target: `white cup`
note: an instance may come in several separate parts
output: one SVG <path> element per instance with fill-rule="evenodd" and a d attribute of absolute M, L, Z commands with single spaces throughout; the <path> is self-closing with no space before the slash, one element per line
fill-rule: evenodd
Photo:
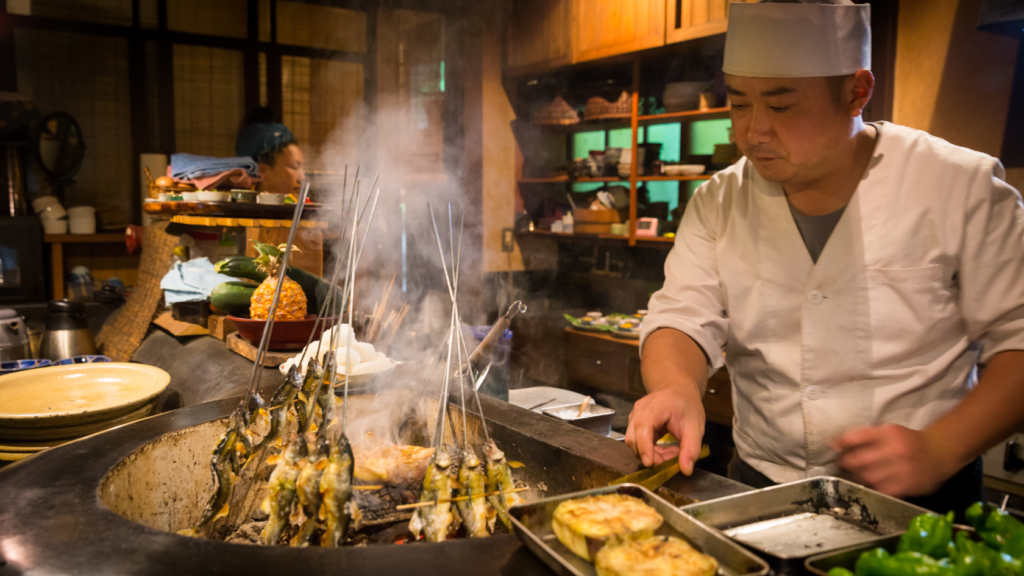
<path fill-rule="evenodd" d="M 45 207 L 37 213 L 41 219 L 55 221 L 64 218 L 67 214 L 66 210 L 59 204 Z"/>
<path fill-rule="evenodd" d="M 96 230 L 96 222 L 94 218 L 90 218 L 86 219 L 82 218 L 72 218 L 69 222 L 70 234 L 95 234 Z"/>
<path fill-rule="evenodd" d="M 42 223 L 45 234 L 52 235 L 60 235 L 67 234 L 68 230 L 68 220 L 54 220 L 42 219 Z"/>
<path fill-rule="evenodd" d="M 33 208 L 36 214 L 43 212 L 47 207 L 54 206 L 60 206 L 59 200 L 53 196 L 42 196 L 33 200 L 32 203 Z"/>
<path fill-rule="evenodd" d="M 78 206 L 67 209 L 68 218 L 95 218 L 95 208 L 91 206 Z"/>

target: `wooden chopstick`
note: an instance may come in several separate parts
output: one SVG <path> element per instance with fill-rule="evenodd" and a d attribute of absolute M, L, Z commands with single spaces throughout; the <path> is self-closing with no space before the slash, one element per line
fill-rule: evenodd
<path fill-rule="evenodd" d="M 530 490 L 529 486 L 506 491 L 498 491 L 487 493 L 477 496 L 464 496 L 448 499 L 443 499 L 435 501 L 428 501 L 396 506 L 396 510 L 402 510 L 422 507 L 435 505 L 443 503 L 447 503 L 461 501 L 476 497 L 485 497 L 495 495 L 516 493 Z"/>

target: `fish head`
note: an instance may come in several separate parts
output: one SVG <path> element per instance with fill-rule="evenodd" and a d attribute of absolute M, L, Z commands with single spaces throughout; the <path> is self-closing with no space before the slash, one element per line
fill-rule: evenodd
<path fill-rule="evenodd" d="M 325 435 L 318 435 L 315 441 L 314 456 L 318 459 L 327 457 L 329 454 L 330 446 Z"/>
<path fill-rule="evenodd" d="M 297 388 L 301 388 L 303 378 L 302 374 L 297 365 L 290 368 L 285 380 L 288 385 Z M 315 359 L 311 359 L 311 362 L 315 362 Z"/>
<path fill-rule="evenodd" d="M 433 464 L 438 471 L 445 471 L 452 465 L 452 459 L 446 450 L 440 449 L 435 452 L 433 459 Z"/>
<path fill-rule="evenodd" d="M 493 439 L 489 439 L 484 445 L 483 450 L 484 455 L 486 459 L 493 462 L 497 462 L 505 458 L 505 455 L 503 451 L 499 449 Z"/>
<path fill-rule="evenodd" d="M 285 459 L 290 463 L 296 463 L 308 454 L 307 445 L 303 438 L 296 435 L 293 435 L 285 451 Z"/>
<path fill-rule="evenodd" d="M 474 468 L 478 467 L 481 463 L 475 452 L 472 448 L 467 446 L 462 453 L 462 465 L 467 467 Z"/>
<path fill-rule="evenodd" d="M 311 356 L 307 363 L 306 373 L 316 372 L 320 370 L 320 364 L 315 356 Z"/>

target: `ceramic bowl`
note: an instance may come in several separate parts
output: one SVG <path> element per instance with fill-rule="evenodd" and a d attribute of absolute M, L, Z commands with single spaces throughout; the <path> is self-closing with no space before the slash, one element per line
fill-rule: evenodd
<path fill-rule="evenodd" d="M 271 205 L 284 205 L 285 194 L 271 193 L 261 193 L 256 196 L 256 201 L 258 204 Z"/>
<path fill-rule="evenodd" d="M 226 202 L 230 201 L 231 196 L 229 192 L 206 191 L 197 191 L 198 199 L 199 201 L 208 202 Z"/>
<path fill-rule="evenodd" d="M 61 205 L 57 204 L 58 205 L 47 206 L 37 213 L 40 219 L 45 220 L 55 221 L 63 219 L 69 213 Z"/>
<path fill-rule="evenodd" d="M 111 358 L 101 355 L 82 355 L 63 359 L 57 362 L 58 365 L 83 364 L 94 363 L 111 362 Z"/>
<path fill-rule="evenodd" d="M 47 359 L 28 359 L 26 360 L 17 360 L 0 363 L 0 374 L 6 374 L 34 368 L 40 368 L 52 365 L 52 361 Z"/>
<path fill-rule="evenodd" d="M 138 411 L 165 390 L 170 381 L 170 374 L 159 368 L 142 364 L 110 362 L 51 366 L 31 371 L 24 371 L 0 376 L 0 426 L 7 428 L 39 428 L 64 427 L 114 419 Z"/>
<path fill-rule="evenodd" d="M 283 320 L 275 320 L 270 337 L 269 348 L 283 350 L 303 349 L 308 341 L 316 323 L 316 314 L 307 314 L 304 319 L 287 321 Z M 242 338 L 246 339 L 255 346 L 259 345 L 267 320 L 257 320 L 232 316 L 226 317 L 233 322 Z M 335 319 L 331 318 L 317 327 L 314 338 L 320 338 L 324 330 L 332 325 Z"/>
<path fill-rule="evenodd" d="M 45 234 L 54 235 L 62 235 L 68 233 L 68 220 L 51 220 L 43 219 L 42 223 Z"/>
<path fill-rule="evenodd" d="M 183 201 L 198 201 L 199 199 L 197 192 L 182 192 L 181 195 Z"/>
<path fill-rule="evenodd" d="M 165 192 L 162 192 L 158 194 L 158 197 L 160 201 L 170 201 L 173 194 Z"/>
<path fill-rule="evenodd" d="M 257 194 L 256 192 L 249 190 L 232 190 L 230 193 L 233 201 L 241 203 L 255 203 Z"/>
<path fill-rule="evenodd" d="M 94 218 L 96 210 L 91 206 L 79 206 L 75 207 L 69 208 L 66 211 L 70 219 L 81 218 Z"/>
<path fill-rule="evenodd" d="M 56 206 L 60 206 L 59 200 L 53 196 L 42 196 L 33 200 L 32 203 L 33 208 L 36 214 L 39 214 L 44 211 L 47 207 Z"/>

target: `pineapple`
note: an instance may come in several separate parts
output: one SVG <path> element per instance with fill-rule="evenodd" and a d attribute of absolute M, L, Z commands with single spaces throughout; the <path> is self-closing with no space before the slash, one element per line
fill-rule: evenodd
<path fill-rule="evenodd" d="M 264 320 L 268 319 L 277 284 L 277 279 L 281 265 L 281 257 L 286 246 L 284 243 L 277 247 L 253 240 L 255 246 L 260 255 L 256 260 L 258 270 L 267 274 L 267 278 L 257 287 L 250 300 L 250 315 L 252 319 Z M 282 289 L 275 317 L 276 320 L 300 320 L 305 318 L 307 307 L 307 299 L 300 285 L 289 277 L 284 276 Z M 299 250 L 296 246 L 292 250 Z"/>

